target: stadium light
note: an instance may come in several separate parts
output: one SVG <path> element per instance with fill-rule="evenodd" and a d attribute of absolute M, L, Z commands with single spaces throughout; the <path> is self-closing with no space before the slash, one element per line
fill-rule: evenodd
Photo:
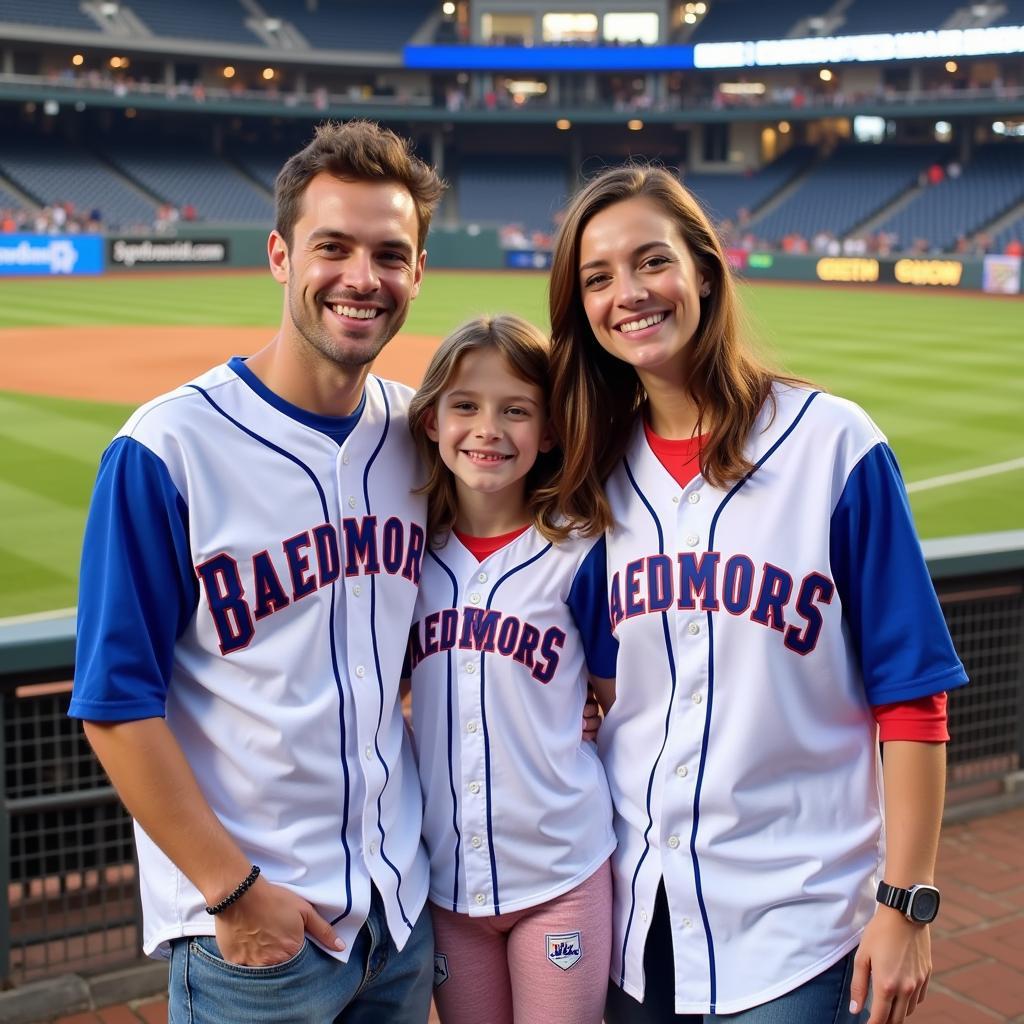
<path fill-rule="evenodd" d="M 228 65 L 223 68 L 222 74 L 224 78 L 229 79 L 233 78 L 236 74 L 236 70 L 232 65 Z"/>
<path fill-rule="evenodd" d="M 570 120 L 566 118 L 561 118 L 556 121 L 556 128 L 559 130 L 565 131 L 570 129 L 572 125 Z"/>
<path fill-rule="evenodd" d="M 71 63 L 76 67 L 81 67 L 84 63 L 84 57 L 81 53 L 76 53 L 71 57 Z"/>
<path fill-rule="evenodd" d="M 958 69 L 958 65 L 956 61 L 950 60 L 945 63 L 945 70 L 950 73 L 956 73 Z"/>
<path fill-rule="evenodd" d="M 456 4 L 448 0 L 449 1 L 442 4 L 442 11 L 444 15 L 450 17 L 454 15 L 456 11 Z"/>
<path fill-rule="evenodd" d="M 819 77 L 822 81 L 827 82 L 831 81 L 833 79 L 833 75 L 832 71 L 826 68 L 824 68 L 819 71 Z"/>
<path fill-rule="evenodd" d="M 778 125 L 778 130 L 780 134 L 788 134 L 791 129 L 791 124 L 787 121 L 780 121 Z"/>
<path fill-rule="evenodd" d="M 632 131 L 641 131 L 644 127 L 644 122 L 639 119 L 632 119 L 627 122 L 627 128 Z"/>
<path fill-rule="evenodd" d="M 263 69 L 262 74 L 263 79 L 267 81 L 272 80 L 275 76 L 275 71 L 272 67 L 268 67 Z"/>

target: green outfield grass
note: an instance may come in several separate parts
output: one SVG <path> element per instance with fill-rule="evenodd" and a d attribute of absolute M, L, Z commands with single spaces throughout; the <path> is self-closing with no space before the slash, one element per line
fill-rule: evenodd
<path fill-rule="evenodd" d="M 781 365 L 865 406 L 889 437 L 910 484 L 1024 457 L 1024 375 L 1020 374 L 1024 345 L 1022 303 L 966 295 L 773 285 L 742 288 L 750 320 L 764 353 Z M 127 407 L 0 393 L 0 617 L 71 606 L 77 601 L 77 567 L 84 512 L 100 452 L 129 412 Z M 0 283 L 0 327 L 91 324 L 205 324 L 266 325 L 269 337 L 280 317 L 280 291 L 267 274 L 197 275 Z M 433 272 L 428 278 L 407 325 L 410 332 L 441 335 L 474 313 L 510 310 L 546 323 L 545 279 L 538 275 Z M 912 493 L 911 499 L 921 536 L 930 537 L 1024 528 L 1024 470 L 1016 470 Z"/>

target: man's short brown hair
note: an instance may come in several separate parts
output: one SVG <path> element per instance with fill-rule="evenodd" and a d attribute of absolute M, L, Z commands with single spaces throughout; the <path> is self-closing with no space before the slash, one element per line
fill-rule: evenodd
<path fill-rule="evenodd" d="M 391 182 L 405 187 L 413 198 L 418 220 L 418 250 L 423 249 L 432 216 L 446 186 L 433 168 L 415 156 L 408 141 L 373 121 L 353 120 L 343 123 L 329 121 L 318 125 L 313 139 L 306 147 L 289 158 L 277 176 L 275 188 L 276 212 L 276 229 L 288 246 L 292 246 L 294 227 L 301 214 L 304 194 L 311 180 L 319 173 L 326 172 L 342 180 L 366 182 Z"/>

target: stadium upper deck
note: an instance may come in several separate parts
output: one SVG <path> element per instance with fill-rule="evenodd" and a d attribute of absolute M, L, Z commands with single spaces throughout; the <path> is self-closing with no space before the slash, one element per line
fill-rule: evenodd
<path fill-rule="evenodd" d="M 1024 57 L 1024 32 L 999 32 L 999 26 L 1024 24 L 1024 0 L 972 4 L 963 0 L 853 0 L 842 5 L 816 0 L 643 0 L 562 0 L 557 6 L 521 0 L 389 0 L 386 18 L 373 5 L 335 0 L 95 0 L 0 0 L 0 128 L 10 143 L 0 150 L 0 207 L 22 211 L 13 220 L 47 222 L 39 211 L 62 204 L 99 212 L 109 227 L 164 223 L 166 207 L 187 208 L 201 221 L 263 224 L 269 217 L 276 156 L 299 145 L 316 119 L 370 115 L 405 132 L 454 183 L 444 214 L 450 223 L 492 223 L 529 239 L 550 234 L 553 215 L 583 170 L 633 156 L 652 157 L 674 167 L 736 238 L 776 245 L 879 236 L 900 247 L 948 247 L 976 238 L 1015 238 L 1024 214 L 1024 145 Z M 783 40 L 782 48 L 838 35 L 951 30 L 954 47 L 989 41 L 996 30 L 1004 53 L 904 60 L 795 60 L 787 50 L 774 66 L 693 66 L 699 47 L 762 39 Z M 920 177 L 935 163 L 964 171 L 940 191 L 923 192 Z M 544 58 L 531 70 L 516 64 L 530 54 Z"/>

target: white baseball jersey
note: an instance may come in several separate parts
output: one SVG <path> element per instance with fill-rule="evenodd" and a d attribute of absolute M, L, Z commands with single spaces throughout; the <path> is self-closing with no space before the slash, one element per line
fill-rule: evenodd
<path fill-rule="evenodd" d="M 271 393 L 238 358 L 137 410 L 104 455 L 86 531 L 79 610 L 78 655 L 71 715 L 107 722 L 165 716 L 212 808 L 236 842 L 269 881 L 295 891 L 332 922 L 347 948 L 330 954 L 345 961 L 370 906 L 371 880 L 384 898 L 390 931 L 401 949 L 425 902 L 429 868 L 420 839 L 421 800 L 416 769 L 397 700 L 403 650 L 425 551 L 425 503 L 412 493 L 418 467 L 406 420 L 408 388 L 369 376 L 360 410 L 344 420 L 305 413 Z M 146 953 L 168 955 L 170 938 L 215 932 L 201 894 L 142 831 L 137 829 Z"/>
<path fill-rule="evenodd" d="M 832 396 L 780 386 L 762 412 L 747 451 L 755 472 L 724 491 L 699 477 L 681 489 L 650 449 L 641 423 L 607 488 L 616 523 L 607 541 L 610 611 L 619 645 L 617 699 L 600 732 L 599 742 L 616 810 L 613 980 L 638 1000 L 644 995 L 643 951 L 659 882 L 665 880 L 674 948 L 663 951 L 666 965 L 673 962 L 677 1013 L 733 1013 L 767 1002 L 811 979 L 854 948 L 875 907 L 874 892 L 884 855 L 880 779 L 873 705 L 910 700 L 967 682 L 953 648 L 917 541 L 898 469 L 881 433 L 859 408 Z"/>
<path fill-rule="evenodd" d="M 443 548 L 428 550 L 409 645 L 415 738 L 424 802 L 424 837 L 430 857 L 430 900 L 445 908 L 479 917 L 512 912 L 550 900 L 584 882 L 608 857 L 615 843 L 607 782 L 594 745 L 580 739 L 588 671 L 603 678 L 614 674 L 615 645 L 610 633 L 606 595 L 604 541 L 572 539 L 554 546 L 532 527 L 481 562 L 452 534 Z"/>

